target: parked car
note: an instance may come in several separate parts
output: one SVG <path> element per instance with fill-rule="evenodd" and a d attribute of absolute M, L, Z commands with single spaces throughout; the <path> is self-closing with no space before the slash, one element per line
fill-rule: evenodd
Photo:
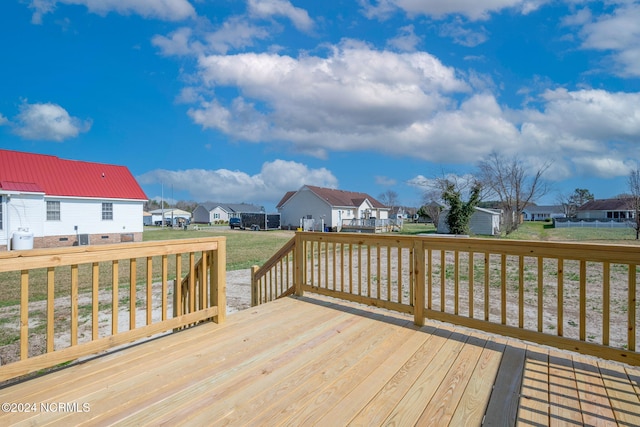
<path fill-rule="evenodd" d="M 240 218 L 234 217 L 235 218 L 230 218 L 229 223 L 230 228 L 232 229 L 237 228 L 242 229 L 242 223 Z"/>

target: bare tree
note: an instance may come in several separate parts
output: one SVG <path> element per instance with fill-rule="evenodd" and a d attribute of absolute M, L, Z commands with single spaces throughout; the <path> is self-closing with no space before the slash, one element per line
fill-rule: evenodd
<path fill-rule="evenodd" d="M 449 174 L 443 174 L 441 177 L 427 180 L 422 184 L 425 188 L 423 196 L 423 205 L 420 210 L 430 217 L 437 228 L 444 203 L 447 204 L 444 197 L 445 193 L 457 193 L 459 198 L 469 197 L 470 198 L 476 187 L 480 188 L 474 177 L 470 175 L 460 176 Z"/>
<path fill-rule="evenodd" d="M 498 199 L 503 210 L 506 234 L 510 234 L 518 228 L 521 216 L 525 208 L 530 204 L 547 193 L 549 189 L 543 179 L 543 175 L 552 163 L 546 162 L 531 175 L 523 163 L 517 156 L 511 157 L 506 157 L 494 152 L 478 163 L 479 170 L 478 179 L 485 190 L 484 198 L 489 197 L 494 197 Z"/>
<path fill-rule="evenodd" d="M 628 181 L 630 193 L 629 201 L 630 205 L 630 208 L 633 212 L 634 217 L 632 222 L 636 235 L 636 240 L 640 240 L 640 169 L 636 169 L 630 173 Z"/>
<path fill-rule="evenodd" d="M 391 208 L 398 206 L 399 202 L 398 201 L 398 195 L 395 191 L 391 190 L 387 190 L 386 192 L 382 193 L 378 196 L 379 201 L 385 205 Z"/>
<path fill-rule="evenodd" d="M 439 220 L 440 214 L 443 208 L 442 205 L 443 201 L 442 196 L 442 191 L 430 190 L 424 193 L 423 200 L 424 204 L 419 211 L 419 215 L 427 216 L 432 220 L 433 224 L 437 227 Z"/>
<path fill-rule="evenodd" d="M 575 217 L 577 212 L 577 208 L 578 208 L 587 202 L 594 200 L 594 196 L 588 189 L 584 189 L 576 188 L 573 193 L 559 195 L 557 199 L 558 203 L 562 205 L 565 215 L 569 218 Z"/>

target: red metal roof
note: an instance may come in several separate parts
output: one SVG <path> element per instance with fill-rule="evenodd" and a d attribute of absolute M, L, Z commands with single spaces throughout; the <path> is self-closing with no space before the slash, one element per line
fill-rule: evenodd
<path fill-rule="evenodd" d="M 147 197 L 129 170 L 123 166 L 61 159 L 55 156 L 29 153 L 6 150 L 0 150 L 0 189 L 10 191 L 35 192 L 42 192 L 50 196 L 60 196 L 147 200 Z"/>

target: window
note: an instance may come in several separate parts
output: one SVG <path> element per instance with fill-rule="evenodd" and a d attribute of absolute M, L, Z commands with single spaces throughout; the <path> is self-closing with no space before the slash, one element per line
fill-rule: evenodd
<path fill-rule="evenodd" d="M 0 195 L 0 230 L 4 229 L 3 228 L 3 196 Z"/>
<path fill-rule="evenodd" d="M 60 206 L 60 202 L 58 201 L 47 201 L 46 204 L 46 217 L 47 221 L 58 221 L 61 219 Z"/>
<path fill-rule="evenodd" d="M 113 220 L 113 204 L 111 203 L 102 203 L 102 220 Z"/>

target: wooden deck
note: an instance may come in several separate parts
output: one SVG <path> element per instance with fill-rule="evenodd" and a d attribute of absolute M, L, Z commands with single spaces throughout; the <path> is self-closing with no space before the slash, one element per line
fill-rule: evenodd
<path fill-rule="evenodd" d="M 0 425 L 109 425 L 115 423 L 129 425 L 326 425 L 466 425 L 523 425 L 640 425 L 640 369 L 428 321 L 421 329 L 413 325 L 413 317 L 309 294 L 301 298 L 289 297 L 229 315 L 223 324 L 209 323 L 156 339 L 30 380 L 0 389 L 0 401 L 16 404 L 2 407 Z M 6 413 L 13 408 L 22 413 Z"/>

